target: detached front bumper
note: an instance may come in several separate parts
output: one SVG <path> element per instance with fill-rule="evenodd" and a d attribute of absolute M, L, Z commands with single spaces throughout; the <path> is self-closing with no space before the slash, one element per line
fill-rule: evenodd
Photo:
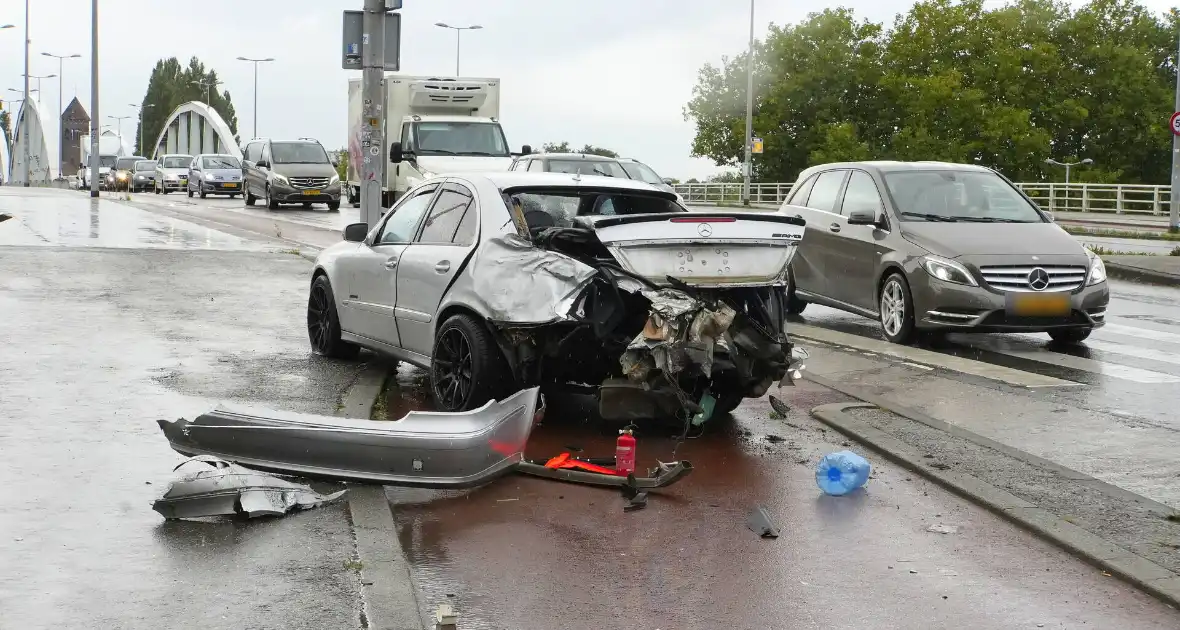
<path fill-rule="evenodd" d="M 1082 328 L 1097 328 L 1104 325 L 1105 313 L 1110 298 L 1108 284 L 1104 282 L 1076 289 L 1069 294 L 1069 314 L 1052 316 L 1015 314 L 1009 307 L 1015 296 L 1027 296 L 1036 294 L 999 292 L 988 288 L 952 284 L 927 277 L 911 283 L 917 326 L 923 329 L 946 329 L 970 332 L 1045 332 L 1057 329 Z"/>
<path fill-rule="evenodd" d="M 342 194 L 342 185 L 338 182 L 323 187 L 301 188 L 287 184 L 271 183 L 271 197 L 277 201 L 284 203 L 316 203 L 339 202 Z"/>

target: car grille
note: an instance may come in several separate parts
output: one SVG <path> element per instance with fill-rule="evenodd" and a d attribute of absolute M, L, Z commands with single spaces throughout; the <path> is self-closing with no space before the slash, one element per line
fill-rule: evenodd
<path fill-rule="evenodd" d="M 293 187 L 298 188 L 322 188 L 327 186 L 330 178 L 326 177 L 289 177 L 288 180 Z"/>
<path fill-rule="evenodd" d="M 999 290 L 1013 292 L 1026 292 L 1045 291 L 1058 292 L 1071 291 L 1081 286 L 1086 276 L 1085 266 L 1037 265 L 1020 265 L 1018 266 L 988 266 L 980 267 L 980 271 L 987 284 Z M 1043 286 L 1033 287 L 1030 283 L 1034 270 L 1042 270 L 1047 276 L 1047 283 Z"/>

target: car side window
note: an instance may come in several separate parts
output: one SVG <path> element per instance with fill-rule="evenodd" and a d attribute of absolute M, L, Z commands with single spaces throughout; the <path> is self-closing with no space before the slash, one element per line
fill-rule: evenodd
<path fill-rule="evenodd" d="M 473 198 L 469 190 L 463 187 L 452 184 L 444 187 L 437 197 L 419 235 L 417 242 L 425 244 L 452 244 L 453 238 L 462 219 Z"/>
<path fill-rule="evenodd" d="M 401 137 L 400 141 L 404 152 L 413 150 L 413 146 L 411 132 L 411 124 L 404 124 L 402 128 Z"/>
<path fill-rule="evenodd" d="M 805 205 L 812 189 L 818 176 L 813 175 L 792 190 L 790 195 L 787 200 L 786 204 L 799 205 Z"/>
<path fill-rule="evenodd" d="M 376 244 L 407 244 L 412 242 L 420 221 L 428 208 L 438 186 L 429 186 L 419 191 L 411 197 L 391 209 L 382 230 L 381 235 Z"/>
<path fill-rule="evenodd" d="M 828 212 L 833 212 L 836 205 L 837 197 L 846 175 L 847 171 L 842 170 L 826 171 L 818 176 L 805 205 L 810 208 Z"/>
<path fill-rule="evenodd" d="M 538 159 L 534 159 L 529 163 L 528 171 L 533 172 L 544 172 L 544 165 L 543 161 Z"/>
<path fill-rule="evenodd" d="M 478 226 L 479 210 L 475 203 L 469 203 L 453 236 L 452 241 L 455 245 L 467 247 L 474 243 Z"/>
<path fill-rule="evenodd" d="M 265 161 L 269 162 L 270 158 L 270 154 L 269 145 L 263 144 L 261 151 L 260 157 L 258 161 Z"/>
<path fill-rule="evenodd" d="M 854 211 L 870 211 L 876 214 L 883 211 L 883 204 L 878 190 L 871 176 L 862 171 L 852 171 L 846 189 L 840 214 L 847 217 Z"/>

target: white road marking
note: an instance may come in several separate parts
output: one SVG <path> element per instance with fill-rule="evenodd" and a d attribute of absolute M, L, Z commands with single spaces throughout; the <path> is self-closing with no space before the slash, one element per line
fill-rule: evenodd
<path fill-rule="evenodd" d="M 903 361 L 902 364 L 905 365 L 923 370 L 930 371 L 934 369 L 933 367 L 906 361 Z"/>
<path fill-rule="evenodd" d="M 1084 344 L 1091 349 L 1172 364 L 1180 365 L 1180 353 L 1170 352 L 1106 341 L 1088 340 Z"/>
<path fill-rule="evenodd" d="M 1030 350 L 1011 347 L 1009 342 L 990 342 L 974 339 L 958 339 L 959 344 L 1010 356 L 1073 369 L 1134 382 L 1146 384 L 1180 383 L 1180 376 L 1095 360 L 1054 352 L 1041 348 Z"/>
<path fill-rule="evenodd" d="M 807 325 L 794 324 L 790 326 L 790 332 L 796 336 L 830 343 L 893 357 L 907 361 L 913 361 L 962 373 L 999 381 L 1022 387 L 1039 387 L 1072 386 L 1081 385 L 1074 382 L 1001 366 L 992 365 L 984 362 L 891 343 L 884 341 Z"/>
<path fill-rule="evenodd" d="M 1101 335 L 1105 332 L 1148 340 L 1180 343 L 1180 334 L 1139 327 L 1113 323 L 1107 323 L 1104 327 L 1100 328 L 1095 331 L 1095 335 Z"/>

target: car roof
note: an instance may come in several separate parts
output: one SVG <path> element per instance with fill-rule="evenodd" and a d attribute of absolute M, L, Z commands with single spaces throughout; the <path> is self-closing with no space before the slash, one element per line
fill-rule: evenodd
<path fill-rule="evenodd" d="M 186 157 L 190 158 L 195 157 L 191 154 L 175 153 L 165 154 L 161 155 L 159 159 L 171 157 Z"/>
<path fill-rule="evenodd" d="M 667 191 L 644 182 L 625 178 L 557 173 L 517 171 L 505 171 L 501 172 L 480 172 L 468 174 L 456 173 L 437 178 L 453 177 L 471 180 L 485 179 L 499 189 L 526 187 L 562 187 L 577 188 L 582 187 L 605 188 L 644 193 L 659 193 L 666 196 L 672 196 Z"/>
<path fill-rule="evenodd" d="M 203 153 L 198 155 L 194 157 L 229 157 L 237 159 L 236 157 L 230 154 L 212 153 Z"/>
<path fill-rule="evenodd" d="M 589 154 L 575 153 L 541 153 L 528 156 L 522 156 L 522 159 L 526 157 L 530 157 L 550 159 L 552 158 L 565 159 L 581 159 L 587 161 L 617 161 L 617 158 Z"/>
<path fill-rule="evenodd" d="M 861 161 L 857 162 L 842 162 L 823 164 L 810 167 L 800 173 L 800 177 L 822 171 L 846 168 L 855 168 L 882 173 L 905 171 L 923 171 L 946 170 L 981 172 L 994 172 L 990 168 L 978 165 L 935 161 Z"/>

